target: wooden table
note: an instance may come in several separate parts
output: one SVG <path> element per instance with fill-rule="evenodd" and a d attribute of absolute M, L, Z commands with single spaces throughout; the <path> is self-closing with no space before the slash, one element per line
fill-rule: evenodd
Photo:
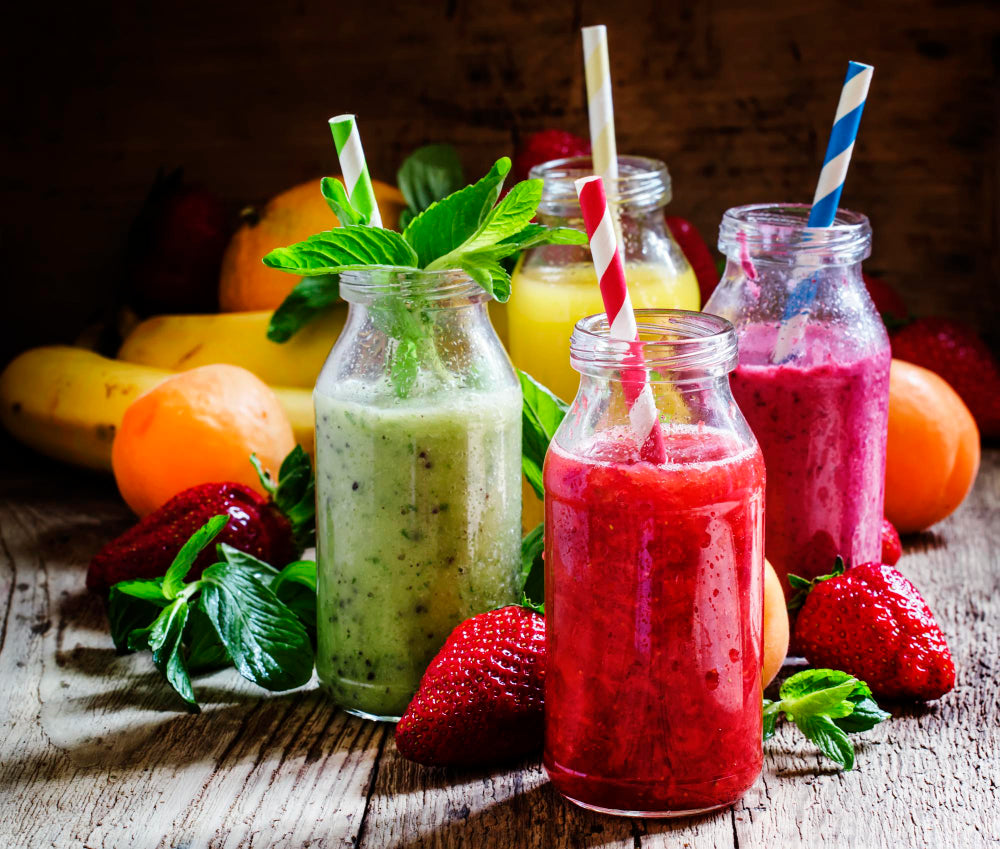
<path fill-rule="evenodd" d="M 859 738 L 857 770 L 842 774 L 819 758 L 811 744 L 785 729 L 766 745 L 765 774 L 739 805 L 716 815 L 681 821 L 631 821 L 592 815 L 565 803 L 549 786 L 537 759 L 509 769 L 474 771 L 428 770 L 409 764 L 396 753 L 390 728 L 339 713 L 312 685 L 290 694 L 268 696 L 228 670 L 195 681 L 205 712 L 195 717 L 180 712 L 146 655 L 117 657 L 99 603 L 82 589 L 86 562 L 101 543 L 127 526 L 128 516 L 108 481 L 49 467 L 16 473 L 0 487 L 0 718 L 0 846 L 5 847 L 381 847 L 772 847 L 974 847 L 1000 844 L 1000 451 L 988 453 L 973 494 L 953 518 L 909 543 L 902 565 L 922 590 L 949 638 L 959 671 L 956 691 L 928 707 L 893 708 L 894 719 Z"/>

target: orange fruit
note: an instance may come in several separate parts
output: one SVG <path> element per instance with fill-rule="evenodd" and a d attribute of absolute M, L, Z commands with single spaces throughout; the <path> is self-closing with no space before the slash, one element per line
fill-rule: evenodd
<path fill-rule="evenodd" d="M 276 309 L 299 280 L 298 276 L 264 266 L 261 259 L 271 250 L 304 240 L 312 235 L 338 226 L 338 220 L 321 194 L 319 178 L 294 187 L 272 198 L 261 211 L 250 209 L 243 211 L 244 222 L 231 239 L 222 260 L 219 293 L 220 310 L 224 312 Z M 395 187 L 372 180 L 384 227 L 396 228 L 400 212 L 407 206 L 404 197 Z"/>
<path fill-rule="evenodd" d="M 146 516 L 182 490 L 202 483 L 236 482 L 245 484 L 265 494 L 249 456 L 256 452 L 265 469 L 276 475 L 285 456 L 292 450 L 295 444 L 291 423 L 274 392 L 252 373 L 235 365 L 208 365 L 172 376 L 137 398 L 127 407 L 112 446 L 112 469 L 122 497 L 139 516 Z"/>
<path fill-rule="evenodd" d="M 974 419 L 963 401 L 947 382 L 936 374 L 917 365 L 895 359 L 891 362 L 889 413 L 885 491 L 885 514 L 901 534 L 924 530 L 952 513 L 962 502 L 972 487 L 980 463 L 980 438 Z"/>
<path fill-rule="evenodd" d="M 763 686 L 767 686 L 774 678 L 782 666 L 788 651 L 789 641 L 789 620 L 784 593 L 779 578 L 770 563 L 765 560 L 763 626 Z"/>

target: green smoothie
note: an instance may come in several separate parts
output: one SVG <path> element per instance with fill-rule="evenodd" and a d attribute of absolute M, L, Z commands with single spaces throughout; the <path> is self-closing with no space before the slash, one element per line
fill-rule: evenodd
<path fill-rule="evenodd" d="M 403 713 L 427 666 L 454 627 L 470 616 L 517 600 L 520 551 L 521 402 L 519 389 L 491 392 L 453 391 L 435 397 L 367 404 L 348 384 L 338 384 L 335 397 L 315 394 L 317 423 L 318 673 L 322 685 L 344 709 L 378 718 L 396 718 Z"/>

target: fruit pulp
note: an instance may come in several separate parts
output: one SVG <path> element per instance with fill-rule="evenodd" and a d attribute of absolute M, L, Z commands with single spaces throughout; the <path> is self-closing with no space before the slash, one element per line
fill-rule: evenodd
<path fill-rule="evenodd" d="M 428 398 L 381 407 L 363 402 L 347 383 L 340 383 L 336 398 L 316 393 L 317 437 L 318 674 L 323 687 L 347 710 L 379 719 L 396 719 L 404 712 L 427 666 L 455 626 L 470 616 L 517 600 L 520 563 L 520 452 L 521 404 L 519 391 L 447 393 L 437 403 Z"/>
<path fill-rule="evenodd" d="M 776 365 L 769 361 L 778 333 L 778 325 L 752 324 L 739 329 L 740 364 L 731 377 L 731 389 L 761 448 L 767 469 L 766 514 L 766 555 L 787 587 L 788 573 L 810 578 L 829 572 L 839 554 L 851 565 L 880 560 L 888 412 L 890 351 L 888 345 L 863 354 L 845 349 L 853 341 L 828 327 L 807 325 L 799 350 L 804 352 Z"/>
<path fill-rule="evenodd" d="M 563 266 L 516 268 L 513 276 L 511 297 L 506 306 L 506 341 L 514 366 L 525 371 L 566 401 L 571 401 L 577 392 L 580 377 L 570 366 L 568 342 L 577 321 L 585 316 L 603 312 L 604 308 L 595 270 L 591 263 Z M 635 308 L 673 308 L 697 310 L 700 304 L 698 284 L 691 267 L 685 263 L 680 268 L 650 263 L 627 263 L 625 267 L 631 301 Z"/>
<path fill-rule="evenodd" d="M 544 766 L 557 789 L 576 803 L 605 811 L 644 816 L 672 816 L 729 805 L 754 783 L 762 766 L 763 464 L 758 448 L 740 443 L 735 436 L 698 425 L 663 426 L 668 462 L 657 466 L 641 459 L 630 433 L 615 429 L 603 432 L 581 450 L 567 451 L 553 441 L 545 466 L 547 680 Z"/>

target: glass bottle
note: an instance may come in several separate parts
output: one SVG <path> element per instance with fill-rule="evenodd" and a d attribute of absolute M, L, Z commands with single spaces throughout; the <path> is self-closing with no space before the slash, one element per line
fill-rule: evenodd
<path fill-rule="evenodd" d="M 642 458 L 632 431 L 622 389 L 621 367 L 629 355 L 630 344 L 608 339 L 608 321 L 603 313 L 578 321 L 570 343 L 572 365 L 581 375 L 579 392 L 551 444 L 545 462 L 545 561 L 547 649 L 545 767 L 556 788 L 573 802 L 603 812 L 639 816 L 678 816 L 732 804 L 752 785 L 761 771 L 764 465 L 756 443 L 730 392 L 728 375 L 736 363 L 736 338 L 730 323 L 713 315 L 672 310 L 639 310 L 637 314 L 645 372 L 661 417 L 667 459 L 661 465 Z"/>
<path fill-rule="evenodd" d="M 456 625 L 473 615 L 517 600 L 520 549 L 521 393 L 515 373 L 486 313 L 487 293 L 463 273 L 365 269 L 340 274 L 340 293 L 350 303 L 347 323 L 322 370 L 314 392 L 317 449 L 318 671 L 321 684 L 345 710 L 374 719 L 398 719 L 412 696 L 427 665 Z"/>
<path fill-rule="evenodd" d="M 514 363 L 568 402 L 577 393 L 578 377 L 570 365 L 566 347 L 578 319 L 604 310 L 589 246 L 548 245 L 526 250 L 514 272 L 511 297 L 506 306 L 506 340 Z M 620 156 L 618 179 L 604 181 L 610 208 L 618 220 L 631 300 L 635 307 L 699 309 L 700 295 L 694 272 L 666 227 L 664 209 L 672 198 L 671 179 L 664 162 L 641 157 Z M 594 173 L 590 156 L 550 161 L 531 169 L 530 177 L 544 180 L 543 195 L 538 210 L 538 221 L 549 226 L 584 228 L 574 180 Z"/>
<path fill-rule="evenodd" d="M 838 554 L 854 564 L 880 559 L 891 351 L 886 330 L 870 298 L 861 275 L 861 261 L 870 254 L 871 230 L 866 216 L 841 209 L 830 228 L 808 228 L 808 205 L 757 204 L 727 210 L 720 227 L 719 248 L 727 257 L 726 273 L 705 309 L 733 322 L 739 339 L 739 365 L 732 378 L 732 390 L 761 447 L 768 471 L 766 554 L 788 589 L 788 573 L 810 578 L 829 572 Z"/>

